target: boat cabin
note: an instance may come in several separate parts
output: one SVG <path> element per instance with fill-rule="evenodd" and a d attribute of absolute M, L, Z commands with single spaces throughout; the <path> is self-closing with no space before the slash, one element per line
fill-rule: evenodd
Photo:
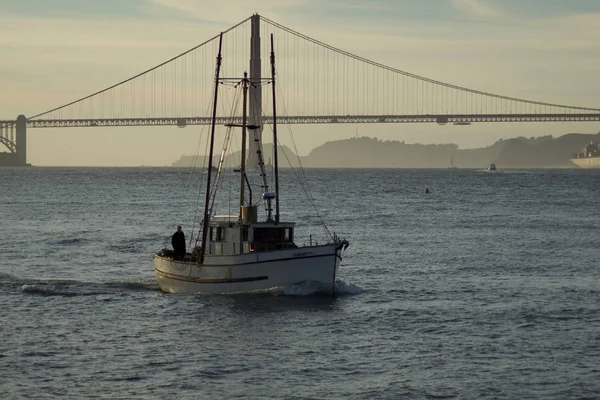
<path fill-rule="evenodd" d="M 294 223 L 282 223 L 275 225 L 272 223 L 257 223 L 250 226 L 251 236 L 251 251 L 264 251 L 296 247 L 293 241 L 293 237 Z"/>
<path fill-rule="evenodd" d="M 215 216 L 211 221 L 209 227 L 207 241 L 207 255 L 230 255 L 253 252 L 259 252 L 297 247 L 294 242 L 294 223 L 255 222 L 241 221 L 238 216 Z"/>

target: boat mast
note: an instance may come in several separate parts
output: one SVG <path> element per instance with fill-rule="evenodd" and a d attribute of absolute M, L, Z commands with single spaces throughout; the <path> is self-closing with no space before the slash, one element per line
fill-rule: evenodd
<path fill-rule="evenodd" d="M 242 81 L 243 93 L 242 128 L 241 154 L 240 169 L 241 170 L 240 177 L 240 194 L 239 198 L 240 202 L 240 221 L 242 218 L 242 207 L 244 206 L 245 186 L 245 180 L 246 156 L 246 145 L 247 113 L 246 111 L 247 107 L 247 103 L 248 81 L 247 74 L 248 73 L 244 72 L 244 77 Z"/>
<path fill-rule="evenodd" d="M 221 58 L 222 40 L 222 32 L 219 37 L 219 48 L 216 62 L 215 81 L 215 87 L 213 107 L 210 145 L 208 167 L 208 168 L 204 214 L 202 233 L 202 242 L 200 254 L 200 264 L 203 263 L 206 250 L 206 243 L 209 221 L 210 223 L 209 206 L 210 195 L 212 164 L 216 123 L 216 117 L 218 93 L 219 79 L 222 57 Z"/>
<path fill-rule="evenodd" d="M 261 160 L 258 153 L 261 149 L 263 144 L 262 137 L 263 126 L 262 121 L 262 115 L 263 111 L 262 104 L 261 43 L 260 31 L 261 19 L 260 14 L 255 14 L 251 16 L 251 26 L 250 49 L 249 76 L 250 82 L 248 103 L 250 124 L 259 127 L 252 130 L 254 140 L 249 141 L 247 161 L 247 166 L 251 169 L 259 169 Z M 267 191 L 266 187 L 262 190 Z"/>
<path fill-rule="evenodd" d="M 240 205 L 239 210 L 240 230 L 240 253 L 243 253 L 244 243 L 243 214 L 242 210 L 244 205 L 245 186 L 247 178 L 245 170 L 246 168 L 246 140 L 247 118 L 247 104 L 248 82 L 247 72 L 244 72 L 244 77 L 242 81 L 243 87 L 243 99 L 242 134 L 241 156 L 240 167 Z"/>
<path fill-rule="evenodd" d="M 271 62 L 272 84 L 273 113 L 273 131 L 274 167 L 275 189 L 275 199 L 276 203 L 275 218 L 275 224 L 279 223 L 280 216 L 279 201 L 279 191 L 278 168 L 278 148 L 277 135 L 276 112 L 276 99 L 275 76 L 275 58 L 273 40 L 273 34 L 270 35 L 271 47 Z"/>

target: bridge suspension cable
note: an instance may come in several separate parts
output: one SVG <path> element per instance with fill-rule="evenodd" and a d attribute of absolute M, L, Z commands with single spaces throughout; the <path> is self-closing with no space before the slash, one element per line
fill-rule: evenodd
<path fill-rule="evenodd" d="M 260 19 L 274 27 L 310 42 L 316 45 L 345 56 L 350 58 L 391 72 L 432 84 L 469 93 L 505 100 L 525 103 L 535 105 L 575 110 L 592 111 L 600 111 L 600 108 L 593 108 L 567 105 L 536 101 L 496 94 L 489 92 L 472 89 L 440 81 L 411 73 L 374 61 L 365 58 L 341 49 L 335 47 L 293 30 L 287 27 L 265 17 L 261 15 Z"/>
<path fill-rule="evenodd" d="M 121 86 L 138 78 L 142 77 L 151 72 L 155 71 L 164 66 L 175 61 L 212 42 L 219 38 L 220 34 L 217 34 L 209 39 L 183 52 L 155 66 L 129 78 L 91 94 L 44 112 L 35 115 L 28 118 L 31 120 L 57 111 L 68 107 L 109 91 L 119 86 Z M 247 18 L 224 31 L 221 33 L 225 34 L 236 29 L 249 21 L 251 17 Z"/>
<path fill-rule="evenodd" d="M 267 51 L 269 34 L 273 32 L 278 56 L 278 85 L 289 114 L 280 117 L 283 123 L 369 123 L 433 122 L 458 124 L 476 122 L 600 121 L 600 108 L 574 106 L 530 100 L 471 89 L 407 72 L 354 54 L 305 35 L 260 15 L 260 41 L 262 64 L 262 76 L 270 76 Z M 30 127 L 137 126 L 206 124 L 209 120 L 207 113 L 212 87 L 213 60 L 216 54 L 217 35 L 168 60 L 118 83 L 96 92 L 29 118 L 26 123 Z M 249 17 L 223 32 L 223 76 L 239 76 L 249 68 L 251 33 Z M 218 117 L 231 123 L 232 117 L 220 109 Z M 271 108 L 263 106 L 268 120 Z"/>

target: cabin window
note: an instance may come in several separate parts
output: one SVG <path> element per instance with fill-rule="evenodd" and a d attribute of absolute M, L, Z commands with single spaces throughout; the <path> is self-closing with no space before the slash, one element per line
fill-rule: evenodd
<path fill-rule="evenodd" d="M 215 241 L 223 241 L 224 239 L 224 232 L 226 230 L 222 227 L 217 227 L 216 230 L 216 234 Z"/>
<path fill-rule="evenodd" d="M 266 239 L 266 234 L 265 229 L 254 229 L 254 241 L 257 242 L 264 242 Z"/>
<path fill-rule="evenodd" d="M 293 230 L 290 228 L 269 227 L 267 228 L 254 228 L 253 246 L 259 251 L 270 250 L 280 248 L 285 248 L 289 247 L 293 240 L 292 236 Z"/>
<path fill-rule="evenodd" d="M 242 229 L 242 233 L 243 241 L 248 241 L 248 234 L 249 230 L 248 227 L 243 227 Z"/>
<path fill-rule="evenodd" d="M 213 227 L 210 227 L 209 230 L 209 241 L 213 241 Z"/>

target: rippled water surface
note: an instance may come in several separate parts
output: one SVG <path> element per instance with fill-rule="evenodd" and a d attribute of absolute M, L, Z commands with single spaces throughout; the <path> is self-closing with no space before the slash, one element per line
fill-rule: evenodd
<path fill-rule="evenodd" d="M 279 399 L 522 398 L 556 399 L 600 397 L 600 295 L 599 228 L 600 170 L 477 171 L 473 170 L 306 170 L 306 175 L 318 214 L 291 179 L 291 171 L 282 171 L 282 219 L 299 221 L 295 240 L 300 244 L 324 239 L 319 219 L 327 221 L 330 230 L 350 241 L 337 282 L 337 297 L 326 296 L 311 282 L 251 295 L 219 296 L 165 295 L 158 290 L 152 268 L 152 253 L 167 245 L 177 224 L 182 224 L 189 238 L 202 211 L 195 208 L 201 174 L 191 174 L 188 170 L 151 168 L 0 168 L 0 398 L 161 398 L 168 399 L 275 398 Z M 234 177 L 224 181 L 220 213 L 237 213 L 235 202 L 226 189 L 238 184 Z"/>

